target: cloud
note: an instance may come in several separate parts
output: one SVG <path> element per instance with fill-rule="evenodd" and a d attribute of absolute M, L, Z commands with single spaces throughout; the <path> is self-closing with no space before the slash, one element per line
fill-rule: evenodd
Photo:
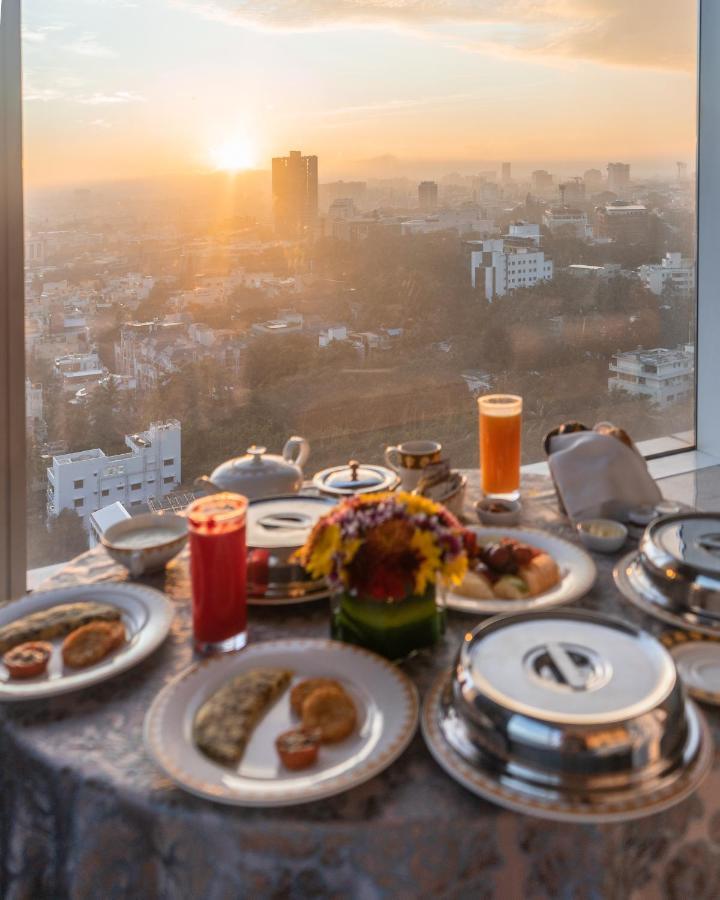
<path fill-rule="evenodd" d="M 99 105 L 115 105 L 136 102 L 145 102 L 145 97 L 130 91 L 116 91 L 111 93 L 97 92 L 92 94 L 74 98 L 77 103 L 94 106 Z"/>
<path fill-rule="evenodd" d="M 58 87 L 46 88 L 38 86 L 26 80 L 23 95 L 24 102 L 38 102 L 65 101 L 87 106 L 111 106 L 132 103 L 145 102 L 146 98 L 132 91 L 96 92 L 89 94 L 80 94 L 74 91 Z M 74 86 L 76 80 L 67 78 L 65 88 Z M 63 78 L 57 78 L 55 84 L 59 85 L 63 83 Z M 97 119 L 92 124 L 97 124 L 104 120 Z"/>
<path fill-rule="evenodd" d="M 40 88 L 31 86 L 26 83 L 23 90 L 23 100 L 26 102 L 49 102 L 64 99 L 65 96 L 63 92 L 54 88 Z"/>
<path fill-rule="evenodd" d="M 93 34 L 86 33 L 81 35 L 71 43 L 65 45 L 65 49 L 82 56 L 98 58 L 108 58 L 117 57 L 117 52 L 99 43 Z"/>
<path fill-rule="evenodd" d="M 22 27 L 22 42 L 27 43 L 36 44 L 45 42 L 48 34 L 55 32 L 65 30 L 63 25 L 56 24 L 54 25 L 47 25 L 34 28 L 24 25 Z"/>
<path fill-rule="evenodd" d="M 392 99 L 376 103 L 339 107 L 321 111 L 324 118 L 331 117 L 358 116 L 381 114 L 394 114 L 406 111 L 412 111 L 418 108 L 440 103 L 460 102 L 468 100 L 472 95 L 466 93 L 438 96 L 430 96 L 417 99 Z"/>
<path fill-rule="evenodd" d="M 472 39 L 465 31 L 454 36 L 459 47 L 477 52 L 520 54 L 540 59 L 554 57 L 593 60 L 604 64 L 672 69 L 691 69 L 695 60 L 695 0 L 174 0 L 175 4 L 190 9 L 207 18 L 264 29 L 307 30 L 358 25 L 390 25 L 416 30 L 458 25 L 472 26 Z M 444 29 L 441 38 L 449 37 Z"/>

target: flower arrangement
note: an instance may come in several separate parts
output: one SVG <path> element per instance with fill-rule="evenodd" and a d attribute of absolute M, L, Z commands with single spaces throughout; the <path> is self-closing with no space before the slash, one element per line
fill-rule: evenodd
<path fill-rule="evenodd" d="M 423 595 L 438 578 L 448 583 L 460 584 L 467 570 L 466 532 L 458 520 L 442 506 L 423 497 L 400 492 L 357 496 L 342 502 L 316 524 L 307 541 L 297 554 L 300 561 L 313 578 L 326 577 L 332 587 L 353 592 L 366 599 L 387 603 L 398 603 L 413 595 Z"/>

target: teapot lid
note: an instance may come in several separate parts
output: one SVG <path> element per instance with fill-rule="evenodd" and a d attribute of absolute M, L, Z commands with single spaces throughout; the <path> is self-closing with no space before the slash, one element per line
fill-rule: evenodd
<path fill-rule="evenodd" d="M 400 481 L 397 474 L 391 470 L 380 465 L 366 464 L 362 465 L 355 460 L 351 460 L 345 465 L 333 467 L 319 471 L 313 478 L 313 484 L 324 493 L 339 496 L 386 491 L 394 489 Z"/>

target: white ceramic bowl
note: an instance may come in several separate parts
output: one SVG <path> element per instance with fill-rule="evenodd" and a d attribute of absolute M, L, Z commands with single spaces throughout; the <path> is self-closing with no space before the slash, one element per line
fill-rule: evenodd
<path fill-rule="evenodd" d="M 514 526 L 519 524 L 522 510 L 520 500 L 501 500 L 485 497 L 474 504 L 480 522 L 489 526 Z M 502 511 L 493 507 L 503 507 Z"/>
<path fill-rule="evenodd" d="M 168 513 L 147 513 L 116 523 L 108 528 L 101 537 L 102 544 L 113 559 L 127 568 L 134 577 L 162 569 L 185 545 L 188 535 L 187 521 L 184 517 Z M 151 533 L 151 537 L 146 540 L 140 540 L 140 534 Z M 156 532 L 155 540 L 152 539 L 152 532 Z"/>
<path fill-rule="evenodd" d="M 621 523 L 608 519 L 596 518 L 580 520 L 576 524 L 576 530 L 581 540 L 588 549 L 599 552 L 610 553 L 615 552 L 623 546 L 628 536 L 628 528 Z M 594 532 L 598 530 L 602 530 L 602 535 Z"/>

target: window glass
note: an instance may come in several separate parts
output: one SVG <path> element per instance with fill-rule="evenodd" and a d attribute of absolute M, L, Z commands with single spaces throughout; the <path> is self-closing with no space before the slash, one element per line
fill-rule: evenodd
<path fill-rule="evenodd" d="M 291 434 L 303 435 L 312 448 L 305 475 L 349 459 L 382 463 L 385 445 L 420 438 L 442 441 L 444 454 L 456 468 L 478 466 L 477 396 L 492 391 L 524 396 L 523 462 L 540 461 L 544 434 L 562 421 L 614 421 L 638 441 L 675 436 L 673 448 L 693 443 L 695 282 L 696 4 L 581 0 L 314 3 L 145 0 L 141 3 L 35 0 L 24 5 L 24 161 L 26 208 L 26 421 L 29 438 L 28 530 L 30 566 L 59 561 L 85 548 L 92 508 L 124 503 L 124 487 L 143 483 L 150 501 L 177 507 L 192 497 L 195 479 L 256 443 L 278 454 Z M 88 481 L 88 459 L 98 462 L 81 516 L 72 492 Z"/>

